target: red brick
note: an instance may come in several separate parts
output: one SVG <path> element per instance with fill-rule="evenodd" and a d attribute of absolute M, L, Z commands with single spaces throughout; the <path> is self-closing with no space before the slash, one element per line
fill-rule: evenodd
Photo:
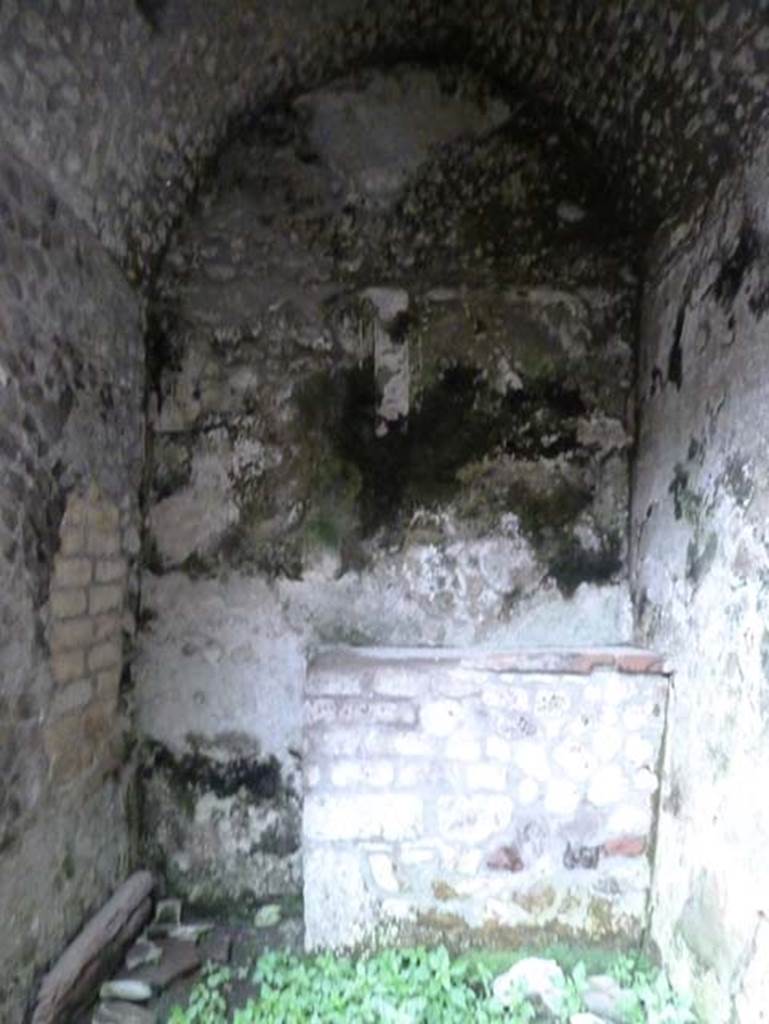
<path fill-rule="evenodd" d="M 633 857 L 641 856 L 645 853 L 647 844 L 646 837 L 637 835 L 626 835 L 607 840 L 603 845 L 603 851 L 606 856 Z"/>

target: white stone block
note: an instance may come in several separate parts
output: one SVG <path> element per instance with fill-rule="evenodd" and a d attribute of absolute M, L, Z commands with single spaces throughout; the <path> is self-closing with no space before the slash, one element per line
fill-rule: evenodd
<path fill-rule="evenodd" d="M 642 805 L 624 805 L 613 811 L 607 821 L 606 828 L 606 833 L 610 836 L 626 834 L 631 835 L 645 835 L 651 827 L 651 809 L 647 801 Z"/>
<path fill-rule="evenodd" d="M 596 806 L 604 806 L 620 802 L 626 797 L 628 790 L 628 781 L 620 768 L 615 765 L 607 765 L 592 779 L 587 792 L 588 800 Z"/>
<path fill-rule="evenodd" d="M 471 877 L 463 880 L 456 880 L 452 882 L 452 887 L 456 893 L 458 898 L 463 899 L 473 898 L 488 887 L 488 879 L 484 877 Z"/>
<path fill-rule="evenodd" d="M 542 717 L 561 717 L 567 713 L 570 707 L 571 702 L 569 697 L 565 692 L 551 688 L 540 690 L 536 693 L 534 702 L 535 714 Z"/>
<path fill-rule="evenodd" d="M 305 684 L 305 693 L 312 695 L 345 696 L 358 696 L 362 691 L 361 679 L 347 675 L 333 674 L 327 671 L 315 672 L 311 669 L 308 674 Z"/>
<path fill-rule="evenodd" d="M 553 754 L 553 759 L 569 778 L 579 781 L 583 781 L 593 776 L 597 770 L 597 760 L 592 750 L 583 742 L 567 741 L 558 745 Z"/>
<path fill-rule="evenodd" d="M 421 833 L 423 824 L 423 807 L 421 798 L 410 794 L 390 794 L 342 795 L 322 793 L 307 795 L 304 806 L 304 836 L 312 840 L 326 840 L 379 839 L 396 840 L 413 838 Z"/>
<path fill-rule="evenodd" d="M 304 848 L 304 900 L 305 948 L 309 951 L 317 949 L 345 949 L 363 942 L 376 928 L 375 902 L 366 884 L 359 855 L 354 851 L 335 847 Z"/>
<path fill-rule="evenodd" d="M 487 757 L 491 759 L 509 763 L 512 759 L 512 747 L 511 743 L 497 736 L 491 736 L 486 739 L 485 748 Z"/>
<path fill-rule="evenodd" d="M 628 737 L 624 745 L 623 751 L 625 757 L 634 767 L 651 766 L 655 756 L 655 749 L 650 740 L 636 734 Z"/>
<path fill-rule="evenodd" d="M 658 787 L 658 778 L 656 772 L 649 768 L 645 767 L 638 770 L 635 774 L 633 780 L 633 784 L 636 790 L 646 793 L 654 793 Z"/>
<path fill-rule="evenodd" d="M 389 854 L 383 852 L 369 853 L 368 861 L 373 880 L 380 889 L 389 893 L 397 893 L 400 889 L 392 859 Z"/>
<path fill-rule="evenodd" d="M 483 861 L 483 851 L 478 849 L 473 849 L 461 854 L 457 862 L 457 871 L 464 875 L 475 876 L 480 869 Z"/>
<path fill-rule="evenodd" d="M 450 759 L 468 762 L 480 760 L 482 755 L 480 742 L 475 732 L 469 729 L 461 729 L 448 738 L 445 744 L 445 756 Z"/>
<path fill-rule="evenodd" d="M 600 761 L 604 764 L 614 760 L 622 749 L 625 738 L 625 732 L 619 727 L 602 724 L 596 732 L 592 744 L 592 748 Z"/>
<path fill-rule="evenodd" d="M 531 778 L 524 778 L 519 784 L 517 790 L 517 801 L 520 806 L 529 806 L 536 802 L 540 797 L 541 790 L 540 783 Z"/>
<path fill-rule="evenodd" d="M 305 701 L 305 721 L 307 725 L 320 724 L 345 725 L 350 726 L 371 724 L 398 725 L 413 725 L 416 718 L 415 708 L 409 702 L 388 700 L 365 700 L 341 697 L 316 697 Z"/>
<path fill-rule="evenodd" d="M 426 760 L 401 763 L 397 769 L 397 786 L 404 788 L 414 788 L 429 785 L 434 782 L 440 769 L 436 767 L 432 761 Z"/>
<path fill-rule="evenodd" d="M 425 692 L 425 682 L 423 676 L 412 670 L 393 668 L 379 668 L 373 679 L 372 688 L 378 695 L 398 697 L 417 697 Z"/>
<path fill-rule="evenodd" d="M 458 701 L 448 700 L 439 700 L 427 703 L 421 708 L 420 717 L 422 729 L 429 735 L 439 737 L 445 737 L 455 732 L 465 721 L 465 713 L 462 706 Z"/>
<path fill-rule="evenodd" d="M 436 753 L 434 746 L 429 739 L 416 733 L 397 733 L 392 737 L 391 746 L 394 753 L 400 756 L 407 757 L 428 757 Z"/>
<path fill-rule="evenodd" d="M 488 707 L 496 709 L 514 712 L 524 712 L 529 710 L 530 704 L 530 697 L 528 692 L 524 687 L 491 683 L 485 687 L 482 696 L 483 703 Z"/>
<path fill-rule="evenodd" d="M 507 771 L 505 766 L 496 763 L 481 763 L 468 765 L 466 775 L 468 788 L 472 790 L 491 790 L 501 792 L 505 791 L 507 787 Z"/>
<path fill-rule="evenodd" d="M 552 774 L 547 749 L 541 744 L 534 741 L 522 741 L 514 746 L 514 754 L 515 762 L 521 772 L 527 776 L 543 782 L 548 780 Z"/>
<path fill-rule="evenodd" d="M 573 814 L 579 804 L 581 794 L 579 789 L 569 779 L 556 779 L 549 783 L 545 797 L 545 809 L 552 814 L 564 815 Z"/>
<path fill-rule="evenodd" d="M 632 705 L 625 710 L 622 717 L 625 730 L 633 732 L 647 728 L 660 720 L 653 718 L 652 711 L 652 707 L 649 702 L 645 702 Z"/>
<path fill-rule="evenodd" d="M 443 796 L 438 798 L 438 821 L 441 835 L 449 840 L 471 843 L 480 842 L 493 836 L 509 824 L 513 805 L 510 797 L 494 795 L 481 797 L 461 796 Z"/>
<path fill-rule="evenodd" d="M 405 865 L 414 865 L 427 863 L 433 860 L 436 856 L 436 852 L 434 848 L 418 845 L 406 844 L 402 844 L 400 848 L 400 860 Z"/>
<path fill-rule="evenodd" d="M 383 787 L 391 784 L 394 777 L 394 767 L 392 763 L 384 760 L 345 760 L 333 764 L 331 768 L 331 780 L 333 785 L 340 788 L 363 787 Z"/>

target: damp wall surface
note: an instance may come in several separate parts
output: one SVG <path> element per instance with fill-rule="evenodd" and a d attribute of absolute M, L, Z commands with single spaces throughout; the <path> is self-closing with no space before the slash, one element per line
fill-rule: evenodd
<path fill-rule="evenodd" d="M 368 949 L 392 943 L 447 943 L 456 950 L 472 945 L 510 948 L 542 935 L 593 942 L 639 943 L 646 925 L 667 686 L 662 659 L 635 649 L 486 651 L 453 649 L 338 648 L 321 651 L 308 666 L 304 705 L 305 796 L 303 819 L 305 938 L 307 949 Z"/>
<path fill-rule="evenodd" d="M 221 157 L 214 187 L 169 250 L 153 308 L 150 338 L 150 456 L 141 652 L 136 665 L 139 728 L 149 744 L 145 789 L 155 857 L 183 891 L 203 900 L 216 890 L 235 900 L 299 891 L 301 680 L 306 654 L 320 643 L 492 645 L 545 642 L 622 642 L 632 630 L 626 561 L 634 277 L 626 238 L 616 237 L 597 182 L 565 136 L 537 134 L 538 112 L 522 104 L 512 108 L 465 69 L 402 67 L 359 75 L 267 112 Z M 206 777 L 242 760 L 261 770 L 274 763 L 280 775 L 269 799 L 246 785 L 224 795 L 211 791 Z M 185 776 L 190 798 L 182 815 L 172 799 L 173 780 Z"/>
<path fill-rule="evenodd" d="M 4 583 L 0 592 L 0 896 L 4 922 L 0 942 L 0 1020 L 20 1022 L 36 976 L 130 868 L 132 827 L 128 812 L 130 788 L 118 694 L 123 658 L 130 650 L 137 585 L 139 531 L 138 492 L 143 454 L 143 393 L 141 311 L 117 267 L 40 178 L 5 145 L 0 163 L 0 572 Z"/>
<path fill-rule="evenodd" d="M 644 301 L 638 386 L 640 417 L 632 515 L 633 581 L 641 640 L 675 656 L 675 680 L 671 691 L 652 910 L 652 933 L 681 982 L 695 984 L 702 1019 L 712 1024 L 759 1021 L 766 1012 L 769 972 L 769 876 L 765 854 L 769 828 L 764 784 L 769 768 L 769 671 L 767 523 L 769 356 L 769 232 L 767 178 L 769 155 L 763 146 L 743 171 L 727 179 L 706 208 L 660 235 L 650 258 Z"/>

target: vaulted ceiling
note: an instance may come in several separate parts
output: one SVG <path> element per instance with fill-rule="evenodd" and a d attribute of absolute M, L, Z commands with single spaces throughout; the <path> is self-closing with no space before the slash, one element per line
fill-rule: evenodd
<path fill-rule="evenodd" d="M 485 72 L 503 94 L 537 99 L 583 141 L 616 195 L 618 215 L 634 226 L 648 227 L 706 192 L 725 168 L 740 158 L 764 130 L 769 102 L 769 0 L 479 0 L 473 5 L 464 0 L 142 0 L 132 7 L 123 0 L 49 0 L 36 6 L 5 0 L 0 11 L 0 131 L 34 165 L 45 170 L 53 186 L 97 232 L 114 253 L 140 276 L 234 124 L 273 101 L 312 87 L 358 67 L 402 60 L 456 60 Z"/>

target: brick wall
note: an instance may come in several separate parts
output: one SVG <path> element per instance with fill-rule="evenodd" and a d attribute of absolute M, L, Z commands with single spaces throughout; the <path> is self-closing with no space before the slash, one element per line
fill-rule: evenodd
<path fill-rule="evenodd" d="M 660 660 L 642 652 L 622 648 L 583 652 L 475 653 L 447 650 L 326 650 L 309 665 L 305 693 L 305 798 L 303 828 L 307 948 L 350 947 L 388 941 L 447 941 L 454 945 L 508 943 L 542 928 L 592 938 L 637 938 L 645 922 L 658 781 L 657 765 L 663 731 L 667 683 Z"/>
<path fill-rule="evenodd" d="M 51 600 L 51 668 L 56 687 L 44 733 L 52 781 L 64 783 L 98 763 L 107 764 L 114 755 L 117 736 L 116 708 L 122 663 L 122 617 L 126 585 L 126 559 L 122 557 L 119 509 L 101 496 L 97 488 L 91 487 L 84 496 L 73 494 L 68 501 L 62 521 L 59 552 L 54 561 Z"/>

